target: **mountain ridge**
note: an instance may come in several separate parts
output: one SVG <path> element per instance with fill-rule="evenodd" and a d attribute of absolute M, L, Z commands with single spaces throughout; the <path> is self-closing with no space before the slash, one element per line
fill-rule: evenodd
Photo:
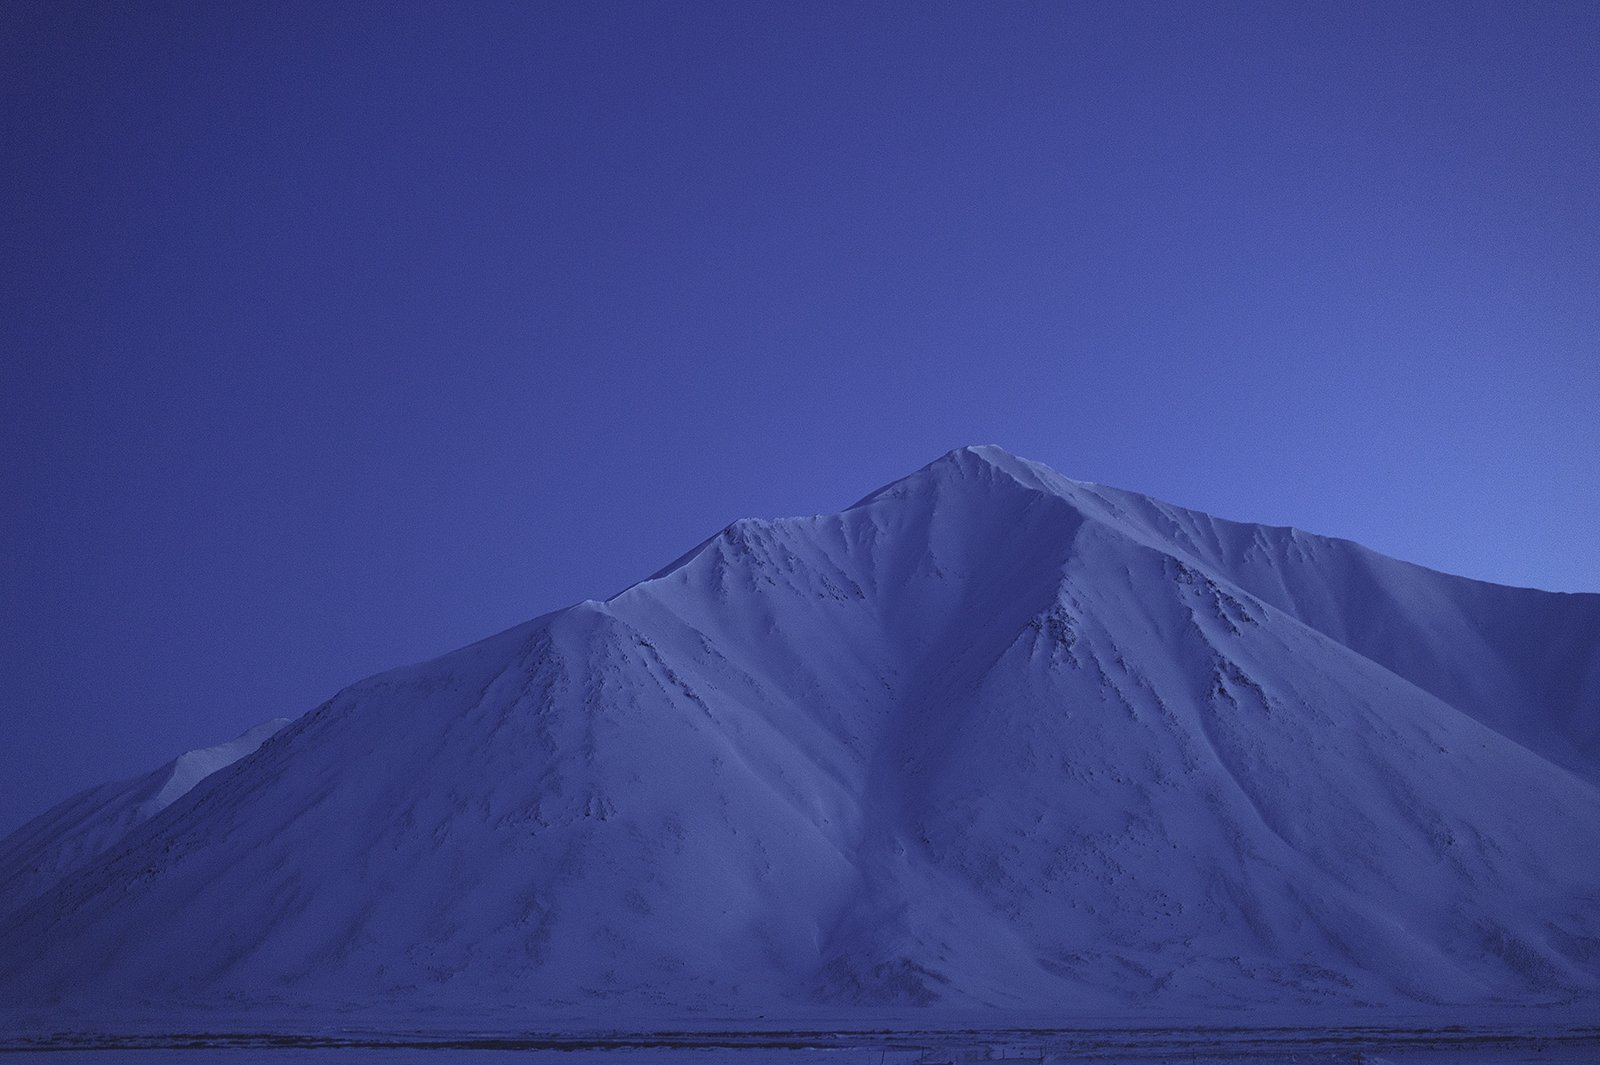
<path fill-rule="evenodd" d="M 733 523 L 645 581 L 520 625 L 453 653 L 352 684 L 255 755 L 210 778 L 143 828 L 136 845 L 68 879 L 0 925 L 0 987 L 48 1004 L 93 995 L 164 1001 L 198 998 L 466 1002 L 569 1014 L 607 1003 L 680 1011 L 943 1006 L 995 1011 L 1431 1005 L 1589 1000 L 1600 983 L 1600 896 L 1578 844 L 1600 842 L 1593 742 L 1600 640 L 1600 595 L 1551 603 L 1534 590 L 1491 590 L 1321 537 L 1234 523 L 1058 475 L 992 447 L 960 449 L 835 514 Z M 1543 820 L 1506 808 L 1517 797 Z"/>
<path fill-rule="evenodd" d="M 257 749 L 267 739 L 290 722 L 288 718 L 276 718 L 256 726 L 225 743 L 188 751 L 149 773 L 87 789 L 58 803 L 0 839 L 0 915 L 12 911 L 113 848 L 143 824 L 174 803 L 204 779 Z"/>

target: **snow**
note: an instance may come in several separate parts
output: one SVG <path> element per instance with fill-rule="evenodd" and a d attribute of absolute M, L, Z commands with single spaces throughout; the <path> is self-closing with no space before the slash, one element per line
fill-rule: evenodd
<path fill-rule="evenodd" d="M 1582 1013 L 1600 1004 L 1600 597 L 1497 587 L 1437 573 L 1296 530 L 1237 524 L 1060 475 L 992 447 L 961 449 L 835 515 L 734 523 L 658 574 L 607 600 L 579 603 L 433 661 L 352 684 L 251 755 L 205 777 L 142 826 L 0 921 L 0 1002 L 16 1003 L 15 1026 L 133 1011 L 344 1016 L 391 1010 L 412 1025 L 469 1015 L 499 1028 L 625 1018 L 866 1016 L 1045 1017 L 1211 1016 L 1231 1010 L 1392 1015 L 1515 1006 Z M 0 844 L 0 877 L 15 878 L 16 835 Z M 117 809 L 113 790 L 64 803 Z"/>
<path fill-rule="evenodd" d="M 286 717 L 259 724 L 230 742 L 189 752 L 146 775 L 85 790 L 34 818 L 0 842 L 0 915 L 6 914 L 49 889 L 60 880 L 110 851 L 133 831 L 187 793 L 204 778 L 255 751 L 268 738 L 290 722 Z"/>

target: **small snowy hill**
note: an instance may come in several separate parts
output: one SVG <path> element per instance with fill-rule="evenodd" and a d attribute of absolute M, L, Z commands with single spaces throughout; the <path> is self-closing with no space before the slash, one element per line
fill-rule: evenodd
<path fill-rule="evenodd" d="M 1503 588 L 1443 575 L 1295 530 L 1236 524 L 1060 476 L 994 448 L 961 449 L 835 515 L 735 523 L 662 572 L 604 602 L 586 601 L 433 661 L 356 683 L 227 770 L 213 774 L 119 846 L 0 922 L 0 998 L 33 1002 L 392 1003 L 509 1011 L 524 1021 L 642 1011 L 731 1015 L 925 1005 L 1070 1016 L 1152 1009 L 1600 1002 L 1600 597 Z"/>
<path fill-rule="evenodd" d="M 6 914 L 57 884 L 61 879 L 111 850 L 134 830 L 187 793 L 204 778 L 256 750 L 268 738 L 291 722 L 281 717 L 256 726 L 230 742 L 207 748 L 190 751 L 152 772 L 133 779 L 105 784 L 73 796 L 28 822 L 0 841 L 0 915 Z"/>

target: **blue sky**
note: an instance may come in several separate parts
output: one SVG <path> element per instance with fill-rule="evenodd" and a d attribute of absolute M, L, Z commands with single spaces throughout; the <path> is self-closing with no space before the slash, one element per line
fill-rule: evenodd
<path fill-rule="evenodd" d="M 995 442 L 1060 470 L 1235 518 L 1297 525 L 1470 577 L 1563 590 L 1599 591 L 1600 450 L 1600 8 L 1587 4 L 849 4 L 113 5 L 9 4 L 1 14 L 0 423 L 4 781 L 13 815 L 316 703 L 358 676 L 435 654 L 574 600 L 611 594 L 736 517 L 831 511 L 962 443 Z"/>

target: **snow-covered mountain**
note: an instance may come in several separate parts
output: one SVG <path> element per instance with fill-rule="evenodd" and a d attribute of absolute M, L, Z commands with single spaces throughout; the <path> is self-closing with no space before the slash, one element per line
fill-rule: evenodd
<path fill-rule="evenodd" d="M 1159 1009 L 1600 1001 L 1600 598 L 1490 586 L 1394 561 L 1344 541 L 1226 521 L 1062 476 L 991 447 L 961 449 L 835 515 L 733 524 L 660 573 L 607 600 L 580 603 L 435 660 L 356 683 L 226 770 L 214 773 L 115 847 L 0 922 L 0 996 L 27 1002 L 404 1003 L 504 1009 L 524 1020 L 621 1012 L 734 1014 L 889 1006 L 1077 1014 Z"/>
<path fill-rule="evenodd" d="M 175 802 L 206 777 L 256 750 L 265 740 L 291 722 L 285 717 L 259 724 L 228 743 L 190 751 L 148 774 L 91 788 L 69 798 L 31 820 L 0 841 L 0 916 L 10 912 L 111 850 L 132 831 Z"/>

